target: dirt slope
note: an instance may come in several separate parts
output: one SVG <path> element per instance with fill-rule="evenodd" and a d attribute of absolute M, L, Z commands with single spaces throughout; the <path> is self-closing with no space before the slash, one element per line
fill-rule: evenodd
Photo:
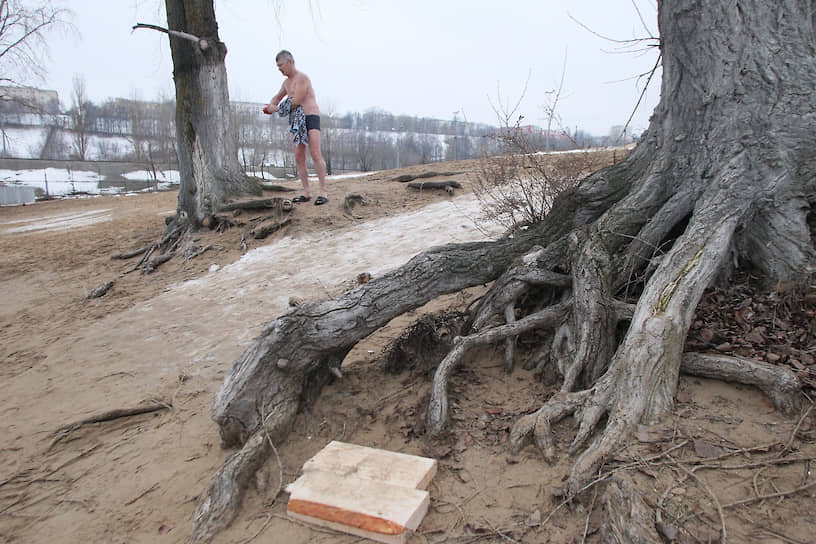
<path fill-rule="evenodd" d="M 431 170 L 468 171 L 471 162 L 419 167 L 330 182 L 329 206 L 298 205 L 288 228 L 261 242 L 246 236 L 248 226 L 200 235 L 199 244 L 214 247 L 193 261 L 174 259 L 149 277 L 127 272 L 134 262 L 113 260 L 110 255 L 155 241 L 176 204 L 174 192 L 45 202 L 26 207 L 0 208 L 0 376 L 3 393 L 0 402 L 0 542 L 186 542 L 197 497 L 229 452 L 221 449 L 209 412 L 212 398 L 230 364 L 265 323 L 285 310 L 290 297 L 322 299 L 352 286 L 360 272 L 382 272 L 382 261 L 412 255 L 449 226 L 448 240 L 476 239 L 468 206 L 442 192 L 418 192 L 390 180 L 397 175 Z M 582 542 L 599 542 L 600 504 L 559 508 L 558 490 L 571 464 L 566 455 L 554 466 L 546 465 L 532 447 L 511 458 L 506 448 L 508 430 L 518 416 L 536 408 L 553 389 L 522 368 L 507 376 L 496 353 L 487 350 L 472 357 L 452 381 L 453 425 L 447 436 L 430 444 L 422 438 L 429 377 L 421 365 L 393 375 L 381 372 L 382 350 L 420 315 L 448 308 L 463 309 L 479 290 L 441 299 L 398 319 L 359 345 L 347 358 L 344 378 L 329 385 L 311 410 L 301 414 L 290 439 L 279 447 L 284 484 L 294 479 L 304 461 L 333 439 L 440 458 L 440 472 L 431 486 L 431 511 L 411 542 Z M 731 542 L 812 542 L 816 527 L 812 513 L 814 487 L 736 507 L 729 504 L 756 496 L 783 493 L 813 482 L 808 459 L 816 454 L 811 416 L 798 422 L 781 416 L 757 390 L 714 382 L 682 378 L 675 415 L 659 427 L 641 429 L 636 443 L 609 466 L 629 470 L 664 510 L 666 525 L 680 527 L 680 541 L 717 541 L 722 530 L 721 511 Z M 305 527 L 284 518 L 286 494 L 275 497 L 279 467 L 273 458 L 246 501 L 242 515 L 216 542 L 353 542 L 358 539 Z M 87 417 L 148 404 L 166 409 L 55 432 Z M 444 223 L 404 218 L 428 206 L 448 206 Z M 340 208 L 344 195 L 363 194 L 370 205 L 355 207 L 353 219 Z M 84 298 L 101 282 L 116 281 L 107 296 L 88 301 Z M 236 218 L 248 224 L 262 214 L 246 213 Z M 471 177 L 455 175 L 469 193 Z M 425 234 L 405 226 L 428 223 Z M 242 261 L 241 235 L 250 253 Z"/>

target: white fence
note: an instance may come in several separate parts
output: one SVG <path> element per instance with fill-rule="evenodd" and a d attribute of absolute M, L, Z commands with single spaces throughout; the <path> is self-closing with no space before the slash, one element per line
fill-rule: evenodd
<path fill-rule="evenodd" d="M 15 205 L 31 203 L 35 202 L 35 188 L 28 186 L 0 186 L 0 205 Z"/>

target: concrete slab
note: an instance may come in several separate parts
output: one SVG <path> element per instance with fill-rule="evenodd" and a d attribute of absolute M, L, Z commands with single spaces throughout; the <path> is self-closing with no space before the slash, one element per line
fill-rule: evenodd
<path fill-rule="evenodd" d="M 430 496 L 425 489 L 436 472 L 437 462 L 432 459 L 334 441 L 304 464 L 303 474 L 286 488 L 291 495 L 286 510 L 289 517 L 388 544 L 404 544 L 411 533 L 417 528 L 427 512 Z"/>
<path fill-rule="evenodd" d="M 438 462 L 434 459 L 362 446 L 337 441 L 333 441 L 304 464 L 302 472 L 317 470 L 331 472 L 416 489 L 425 489 L 436 473 Z"/>

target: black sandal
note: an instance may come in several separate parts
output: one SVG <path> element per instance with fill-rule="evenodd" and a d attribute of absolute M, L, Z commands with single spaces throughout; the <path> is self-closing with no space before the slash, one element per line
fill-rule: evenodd
<path fill-rule="evenodd" d="M 300 203 L 307 202 L 311 200 L 311 198 L 303 195 L 298 196 L 291 200 L 295 203 Z"/>
<path fill-rule="evenodd" d="M 328 202 L 328 198 L 322 196 L 318 196 L 315 201 L 314 204 L 316 205 L 320 205 L 324 204 Z"/>

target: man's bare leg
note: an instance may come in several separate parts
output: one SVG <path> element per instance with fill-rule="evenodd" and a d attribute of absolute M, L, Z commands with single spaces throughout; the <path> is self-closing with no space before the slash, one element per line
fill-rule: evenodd
<path fill-rule="evenodd" d="M 308 177 L 308 172 L 306 162 L 306 146 L 303 144 L 295 145 L 293 144 L 297 173 L 303 188 L 304 194 L 307 198 L 311 198 L 311 195 Z"/>
<path fill-rule="evenodd" d="M 309 150 L 320 185 L 320 196 L 327 197 L 326 178 L 326 166 L 321 151 L 321 134 L 319 129 L 312 129 L 308 131 L 309 145 Z"/>

